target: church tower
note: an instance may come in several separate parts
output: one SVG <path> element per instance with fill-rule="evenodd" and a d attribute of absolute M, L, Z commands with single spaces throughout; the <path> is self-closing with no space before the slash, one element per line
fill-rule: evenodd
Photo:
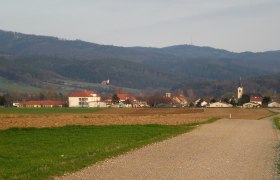
<path fill-rule="evenodd" d="M 242 96 L 244 92 L 243 86 L 241 80 L 241 76 L 240 78 L 239 85 L 237 89 L 237 97 L 239 100 Z"/>

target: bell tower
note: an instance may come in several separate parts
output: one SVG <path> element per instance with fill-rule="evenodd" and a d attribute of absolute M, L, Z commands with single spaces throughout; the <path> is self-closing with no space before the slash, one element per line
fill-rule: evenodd
<path fill-rule="evenodd" d="M 244 92 L 243 85 L 242 86 L 241 76 L 240 78 L 239 85 L 237 89 L 237 97 L 239 100 L 242 96 Z"/>

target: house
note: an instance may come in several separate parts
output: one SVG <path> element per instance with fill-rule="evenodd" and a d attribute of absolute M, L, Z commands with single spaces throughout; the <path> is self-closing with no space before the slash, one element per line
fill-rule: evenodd
<path fill-rule="evenodd" d="M 117 94 L 117 96 L 118 96 L 120 100 L 118 101 L 123 102 L 124 102 L 128 100 L 132 103 L 135 102 L 136 102 L 136 98 L 133 96 L 129 94 Z"/>
<path fill-rule="evenodd" d="M 133 104 L 133 107 L 137 108 L 141 108 L 150 107 L 146 101 L 137 101 L 137 102 Z"/>
<path fill-rule="evenodd" d="M 280 103 L 274 102 L 272 102 L 268 104 L 268 107 L 274 108 L 275 107 L 279 108 L 280 107 Z"/>
<path fill-rule="evenodd" d="M 194 102 L 195 106 L 200 107 L 206 107 L 208 103 L 202 99 L 199 99 Z"/>
<path fill-rule="evenodd" d="M 243 104 L 243 107 L 246 108 L 260 108 L 261 105 L 257 103 L 250 102 L 248 103 Z"/>
<path fill-rule="evenodd" d="M 74 92 L 69 95 L 68 99 L 69 107 L 107 107 L 105 102 L 101 102 L 101 98 L 96 92 L 92 91 L 80 91 L 78 92 Z"/>
<path fill-rule="evenodd" d="M 251 103 L 255 103 L 261 105 L 262 105 L 263 97 L 259 95 L 251 95 L 250 97 L 250 101 Z"/>
<path fill-rule="evenodd" d="M 20 103 L 18 102 L 13 102 L 13 107 L 19 107 L 20 105 Z"/>
<path fill-rule="evenodd" d="M 59 101 L 47 100 L 43 100 L 39 101 L 27 101 L 20 103 L 15 103 L 14 105 L 17 107 L 34 108 L 44 108 L 49 107 L 47 108 L 59 107 L 63 107 L 64 105 L 64 103 Z"/>
<path fill-rule="evenodd" d="M 172 100 L 174 104 L 178 104 L 183 107 L 186 107 L 188 104 L 188 102 L 185 96 L 181 94 L 182 95 L 176 96 L 174 96 L 173 95 Z"/>
<path fill-rule="evenodd" d="M 100 83 L 103 85 L 109 85 L 110 84 L 110 80 L 108 79 L 109 80 L 104 80 Z"/>
<path fill-rule="evenodd" d="M 170 92 L 166 92 L 165 94 L 165 98 L 167 98 L 171 99 L 173 105 L 176 107 L 176 106 L 185 107 L 188 105 L 188 102 L 186 98 L 183 94 L 177 95 L 179 96 L 174 95 L 176 96 L 172 95 L 172 93 Z"/>
<path fill-rule="evenodd" d="M 173 97 L 172 96 L 171 92 L 166 92 L 165 95 L 165 97 L 169 98 Z"/>
<path fill-rule="evenodd" d="M 226 108 L 233 107 L 233 105 L 227 103 L 221 102 L 216 102 L 212 103 L 209 103 L 211 104 L 207 107 L 214 108 Z"/>
<path fill-rule="evenodd" d="M 117 94 L 117 96 L 118 96 L 120 100 L 119 107 L 140 107 L 140 105 L 138 103 L 137 99 L 133 96 L 129 94 Z"/>
<path fill-rule="evenodd" d="M 114 107 L 120 107 L 133 108 L 131 107 L 136 108 L 149 107 L 149 106 L 146 101 L 139 101 L 133 96 L 129 94 L 117 94 L 117 96 L 118 96 L 120 100 L 119 99 L 119 104 L 116 106 Z M 109 102 L 108 99 L 107 101 Z"/>

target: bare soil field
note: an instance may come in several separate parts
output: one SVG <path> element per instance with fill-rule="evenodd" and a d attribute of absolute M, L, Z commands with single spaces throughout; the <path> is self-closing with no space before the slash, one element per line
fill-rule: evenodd
<path fill-rule="evenodd" d="M 109 125 L 136 124 L 164 124 L 168 125 L 185 124 L 189 123 L 206 121 L 210 118 L 229 118 L 230 114 L 231 114 L 232 119 L 260 119 L 274 114 L 266 109 L 249 109 L 227 108 L 199 109 L 175 108 L 159 108 L 155 109 L 151 108 L 143 109 L 117 109 L 105 109 L 94 113 L 80 114 L 10 114 L 0 114 L 0 129 L 6 129 L 14 127 L 35 127 L 39 128 L 46 127 L 58 127 L 68 125 Z"/>

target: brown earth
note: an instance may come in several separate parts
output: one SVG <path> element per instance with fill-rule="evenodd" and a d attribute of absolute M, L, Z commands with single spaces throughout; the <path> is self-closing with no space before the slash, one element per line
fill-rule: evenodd
<path fill-rule="evenodd" d="M 0 129 L 6 129 L 14 127 L 36 127 L 40 128 L 45 127 L 58 127 L 68 125 L 99 125 L 132 124 L 165 124 L 169 125 L 184 124 L 195 122 L 200 122 L 208 120 L 210 118 L 229 118 L 230 114 L 231 114 L 232 119 L 258 119 L 272 115 L 272 113 L 266 109 L 249 109 L 227 108 L 199 109 L 170 108 L 158 109 L 146 108 L 148 109 L 115 109 L 106 109 L 99 111 L 95 113 L 79 114 L 0 114 Z"/>

